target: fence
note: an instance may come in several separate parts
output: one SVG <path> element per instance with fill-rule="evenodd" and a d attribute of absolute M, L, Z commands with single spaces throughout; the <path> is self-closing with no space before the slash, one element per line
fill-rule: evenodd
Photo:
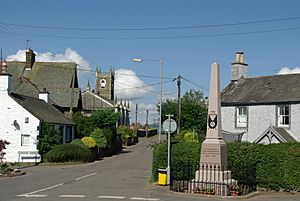
<path fill-rule="evenodd" d="M 183 162 L 179 162 L 171 164 L 171 175 L 170 190 L 178 192 L 191 193 L 227 196 L 238 196 L 245 195 L 252 192 L 256 190 L 255 166 L 247 167 L 243 166 L 238 172 L 231 172 L 224 169 L 223 167 L 203 165 L 201 166 L 195 162 L 181 163 Z"/>

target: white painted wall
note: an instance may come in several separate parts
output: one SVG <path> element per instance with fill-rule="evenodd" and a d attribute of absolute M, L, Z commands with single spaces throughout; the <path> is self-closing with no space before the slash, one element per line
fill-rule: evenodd
<path fill-rule="evenodd" d="M 35 157 L 35 155 L 21 155 L 19 160 L 18 151 L 37 151 L 37 137 L 39 133 L 36 126 L 39 126 L 39 120 L 27 111 L 10 97 L 6 91 L 0 91 L 0 139 L 8 140 L 11 144 L 7 145 L 4 151 L 6 153 L 5 157 L 5 161 L 12 162 L 18 162 L 18 161 L 22 162 L 22 157 Z M 21 134 L 26 134 L 30 135 L 29 142 L 29 146 L 21 146 Z M 23 162 L 35 162 L 34 158 L 29 159 L 23 159 Z M 25 124 L 25 117 L 29 117 L 29 122 Z M 38 162 L 41 160 L 38 154 L 39 159 L 36 161 Z M 16 122 L 14 126 L 14 121 Z"/>
<path fill-rule="evenodd" d="M 290 134 L 292 134 L 294 138 L 298 141 L 300 141 L 300 104 L 295 104 L 291 105 L 291 120 L 292 124 L 291 125 L 291 129 Z"/>
<path fill-rule="evenodd" d="M 243 136 L 243 141 L 247 141 L 252 142 L 260 136 L 268 127 L 272 126 L 276 126 L 276 105 L 260 105 L 256 106 L 248 106 L 248 132 L 246 128 L 236 128 L 235 123 L 235 117 L 236 107 L 221 107 L 222 119 L 222 129 L 230 132 L 237 133 L 247 131 Z M 291 126 L 288 132 L 296 139 L 300 142 L 300 104 L 291 105 Z"/>

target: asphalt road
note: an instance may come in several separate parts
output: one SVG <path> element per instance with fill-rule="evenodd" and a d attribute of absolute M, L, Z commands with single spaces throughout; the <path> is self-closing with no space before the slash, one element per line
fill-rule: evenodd
<path fill-rule="evenodd" d="M 25 169 L 27 175 L 0 179 L 0 201 L 36 201 L 85 200 L 89 201 L 100 200 L 106 201 L 123 200 L 145 200 L 154 201 L 163 200 L 167 201 L 172 200 L 233 200 L 231 199 L 226 199 L 201 196 L 195 196 L 188 194 L 177 194 L 168 191 L 168 187 L 159 187 L 150 183 L 152 153 L 150 145 L 155 139 L 142 139 L 140 143 L 131 147 L 125 148 L 123 152 L 112 157 L 99 161 L 93 163 L 67 166 L 38 166 Z M 248 200 L 263 200 L 267 201 L 276 200 L 300 200 L 299 194 L 294 195 L 290 194 L 268 193 L 263 193 Z"/>

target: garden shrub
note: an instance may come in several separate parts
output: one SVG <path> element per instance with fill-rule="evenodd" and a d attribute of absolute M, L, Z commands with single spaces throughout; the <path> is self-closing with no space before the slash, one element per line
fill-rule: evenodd
<path fill-rule="evenodd" d="M 241 183 L 245 182 L 255 182 L 258 186 L 269 190 L 300 191 L 300 170 L 299 166 L 300 162 L 300 143 L 286 143 L 266 145 L 247 143 L 227 143 L 228 169 L 232 171 L 232 177 L 240 181 Z M 199 164 L 200 157 L 200 143 L 190 142 L 179 142 L 171 145 L 171 167 L 176 165 L 185 164 L 189 162 Z M 163 142 L 154 146 L 153 153 L 152 176 L 152 181 L 157 181 L 158 172 L 158 168 L 167 168 L 167 143 Z M 172 175 L 177 177 L 182 174 L 180 167 L 176 173 L 173 172 Z"/>
<path fill-rule="evenodd" d="M 75 144 L 83 147 L 86 148 L 86 146 L 83 142 L 83 141 L 79 139 L 75 139 L 71 141 L 70 144 Z"/>
<path fill-rule="evenodd" d="M 105 127 L 107 128 L 102 128 L 102 130 L 106 138 L 108 146 L 110 146 L 112 142 L 116 139 L 116 132 L 114 132 L 111 128 Z"/>
<path fill-rule="evenodd" d="M 88 161 L 90 158 L 90 152 L 88 149 L 76 144 L 62 144 L 56 146 L 47 153 L 46 153 L 44 157 L 45 161 L 50 162 L 58 163 L 69 162 L 88 162 Z"/>
<path fill-rule="evenodd" d="M 172 142 L 171 148 L 172 152 L 171 153 L 171 166 L 175 166 L 179 167 L 180 171 L 176 173 L 174 173 L 174 175 L 177 179 L 181 174 L 180 170 L 181 171 L 180 167 L 183 167 L 182 164 L 187 163 L 191 163 L 198 164 L 200 159 L 199 155 L 200 151 L 200 147 L 199 143 L 191 142 L 181 142 L 175 143 L 177 142 L 173 143 Z M 163 142 L 163 143 L 158 144 L 154 147 L 153 152 L 152 174 L 152 176 L 151 180 L 153 181 L 157 181 L 158 175 L 158 169 L 161 168 L 167 168 L 167 142 Z"/>
<path fill-rule="evenodd" d="M 84 137 L 81 139 L 83 143 L 84 143 L 87 148 L 92 148 L 96 147 L 96 142 L 93 138 L 89 137 Z"/>
<path fill-rule="evenodd" d="M 119 126 L 117 129 L 117 134 L 121 135 L 121 139 L 123 140 L 127 140 L 129 137 L 133 137 L 133 131 L 125 126 Z"/>
<path fill-rule="evenodd" d="M 91 133 L 90 137 L 94 139 L 96 143 L 96 146 L 99 148 L 104 148 L 108 147 L 108 143 L 105 135 L 102 129 L 98 128 L 96 129 Z"/>

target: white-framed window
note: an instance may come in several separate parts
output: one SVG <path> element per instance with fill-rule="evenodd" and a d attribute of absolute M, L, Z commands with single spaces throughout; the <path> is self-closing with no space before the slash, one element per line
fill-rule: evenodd
<path fill-rule="evenodd" d="M 26 134 L 22 134 L 21 137 L 21 146 L 29 146 L 29 143 L 30 135 Z"/>
<path fill-rule="evenodd" d="M 25 117 L 25 123 L 29 123 L 29 117 Z"/>
<path fill-rule="evenodd" d="M 289 127 L 290 125 L 290 105 L 278 105 L 277 108 L 277 126 L 280 127 Z"/>
<path fill-rule="evenodd" d="M 243 128 L 247 127 L 248 119 L 248 108 L 245 106 L 238 106 L 240 107 L 236 107 L 236 127 L 240 127 Z"/>
<path fill-rule="evenodd" d="M 100 86 L 101 88 L 105 88 L 106 86 L 106 80 L 104 79 L 103 78 L 100 82 Z"/>

